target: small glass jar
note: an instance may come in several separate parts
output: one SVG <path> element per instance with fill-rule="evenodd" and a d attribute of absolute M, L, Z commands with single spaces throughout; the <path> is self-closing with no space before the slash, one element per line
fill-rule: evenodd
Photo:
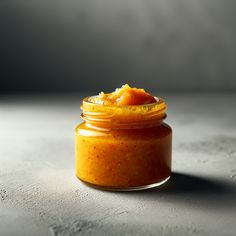
<path fill-rule="evenodd" d="M 171 127 L 163 122 L 166 117 L 166 112 L 167 106 L 161 98 L 156 98 L 157 102 L 150 104 L 130 106 L 123 106 L 123 107 L 98 104 L 90 102 L 90 98 L 84 98 L 82 106 L 82 118 L 84 122 L 78 125 L 75 129 L 75 147 L 76 169 L 76 176 L 82 181 L 88 185 L 93 187 L 107 190 L 128 191 L 145 189 L 155 187 L 162 184 L 170 178 L 171 172 L 172 133 Z"/>

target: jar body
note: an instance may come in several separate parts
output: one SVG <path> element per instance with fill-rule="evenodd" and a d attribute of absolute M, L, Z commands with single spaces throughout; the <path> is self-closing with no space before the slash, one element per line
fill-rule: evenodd
<path fill-rule="evenodd" d="M 79 179 L 88 184 L 103 189 L 125 191 L 143 189 L 153 187 L 159 185 L 167 180 L 171 174 L 172 131 L 171 128 L 165 123 L 158 124 L 157 126 L 146 128 L 124 129 L 116 129 L 107 131 L 99 130 L 89 127 L 87 127 L 85 121 L 76 127 L 75 132 L 75 147 L 76 169 L 76 175 Z"/>

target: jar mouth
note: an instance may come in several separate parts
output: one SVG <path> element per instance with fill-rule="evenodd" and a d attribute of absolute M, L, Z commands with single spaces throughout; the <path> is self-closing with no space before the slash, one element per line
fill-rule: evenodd
<path fill-rule="evenodd" d="M 158 104 L 156 103 L 161 103 L 161 99 L 163 102 L 163 99 L 154 96 L 154 97 L 156 101 L 157 102 L 144 104 L 136 105 L 126 105 L 122 106 L 114 105 L 110 105 L 99 103 L 95 103 L 90 100 L 92 100 L 97 97 L 99 96 L 97 95 L 94 96 L 90 96 L 83 99 L 83 104 L 85 103 L 89 103 L 95 105 L 109 107 L 120 107 L 118 108 L 123 107 L 130 108 L 148 106 L 146 107 L 150 106 Z"/>
<path fill-rule="evenodd" d="M 148 104 L 119 106 L 115 105 L 108 105 L 97 103 L 91 102 L 90 99 L 96 97 L 94 96 L 84 98 L 81 108 L 82 112 L 81 118 L 85 121 L 87 126 L 99 128 L 112 129 L 124 129 L 144 127 L 151 127 L 157 125 L 163 121 L 166 117 L 165 111 L 167 110 L 167 106 L 163 99 L 159 97 L 155 97 L 157 102 Z"/>

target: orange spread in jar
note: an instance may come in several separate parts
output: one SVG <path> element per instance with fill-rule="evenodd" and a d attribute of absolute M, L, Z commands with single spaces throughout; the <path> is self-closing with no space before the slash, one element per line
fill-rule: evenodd
<path fill-rule="evenodd" d="M 83 112 L 82 117 L 84 122 L 77 126 L 75 130 L 75 146 L 76 168 L 76 176 L 84 182 L 93 186 L 108 189 L 128 190 L 137 189 L 142 189 L 151 186 L 158 185 L 170 177 L 171 171 L 171 152 L 172 132 L 170 127 L 162 121 L 166 116 L 165 112 L 167 107 L 162 98 L 156 98 L 148 93 L 143 89 L 130 88 L 127 84 L 112 93 L 105 94 L 101 93 L 97 96 L 90 97 L 83 100 L 82 108 Z"/>
<path fill-rule="evenodd" d="M 127 106 L 128 105 L 138 105 L 154 103 L 156 102 L 156 100 L 152 95 L 148 93 L 143 89 L 132 88 L 127 84 L 125 85 L 124 85 L 120 88 L 116 89 L 114 92 L 106 94 L 102 92 L 97 96 L 91 99 L 91 102 L 96 103 L 107 105 Z"/>

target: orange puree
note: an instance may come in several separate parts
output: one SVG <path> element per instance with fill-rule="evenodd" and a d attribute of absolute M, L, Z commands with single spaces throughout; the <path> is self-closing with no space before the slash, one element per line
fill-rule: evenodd
<path fill-rule="evenodd" d="M 171 174 L 171 152 L 172 132 L 170 127 L 162 121 L 167 117 L 165 113 L 167 106 L 161 98 L 155 98 L 144 90 L 142 89 L 131 88 L 126 85 L 112 93 L 108 94 L 100 93 L 100 95 L 83 99 L 82 111 L 83 109 L 82 117 L 84 122 L 77 126 L 75 130 L 75 147 L 76 169 L 76 176 L 81 180 L 91 186 L 111 190 L 134 190 L 147 188 L 159 185 L 169 178 Z"/>
<path fill-rule="evenodd" d="M 152 95 L 148 93 L 143 89 L 132 88 L 127 84 L 122 86 L 122 87 L 117 89 L 113 92 L 109 94 L 106 94 L 102 92 L 96 97 L 91 99 L 92 102 L 107 105 L 115 105 L 119 106 L 134 105 L 138 105 L 154 103 L 156 102 L 156 100 Z"/>

